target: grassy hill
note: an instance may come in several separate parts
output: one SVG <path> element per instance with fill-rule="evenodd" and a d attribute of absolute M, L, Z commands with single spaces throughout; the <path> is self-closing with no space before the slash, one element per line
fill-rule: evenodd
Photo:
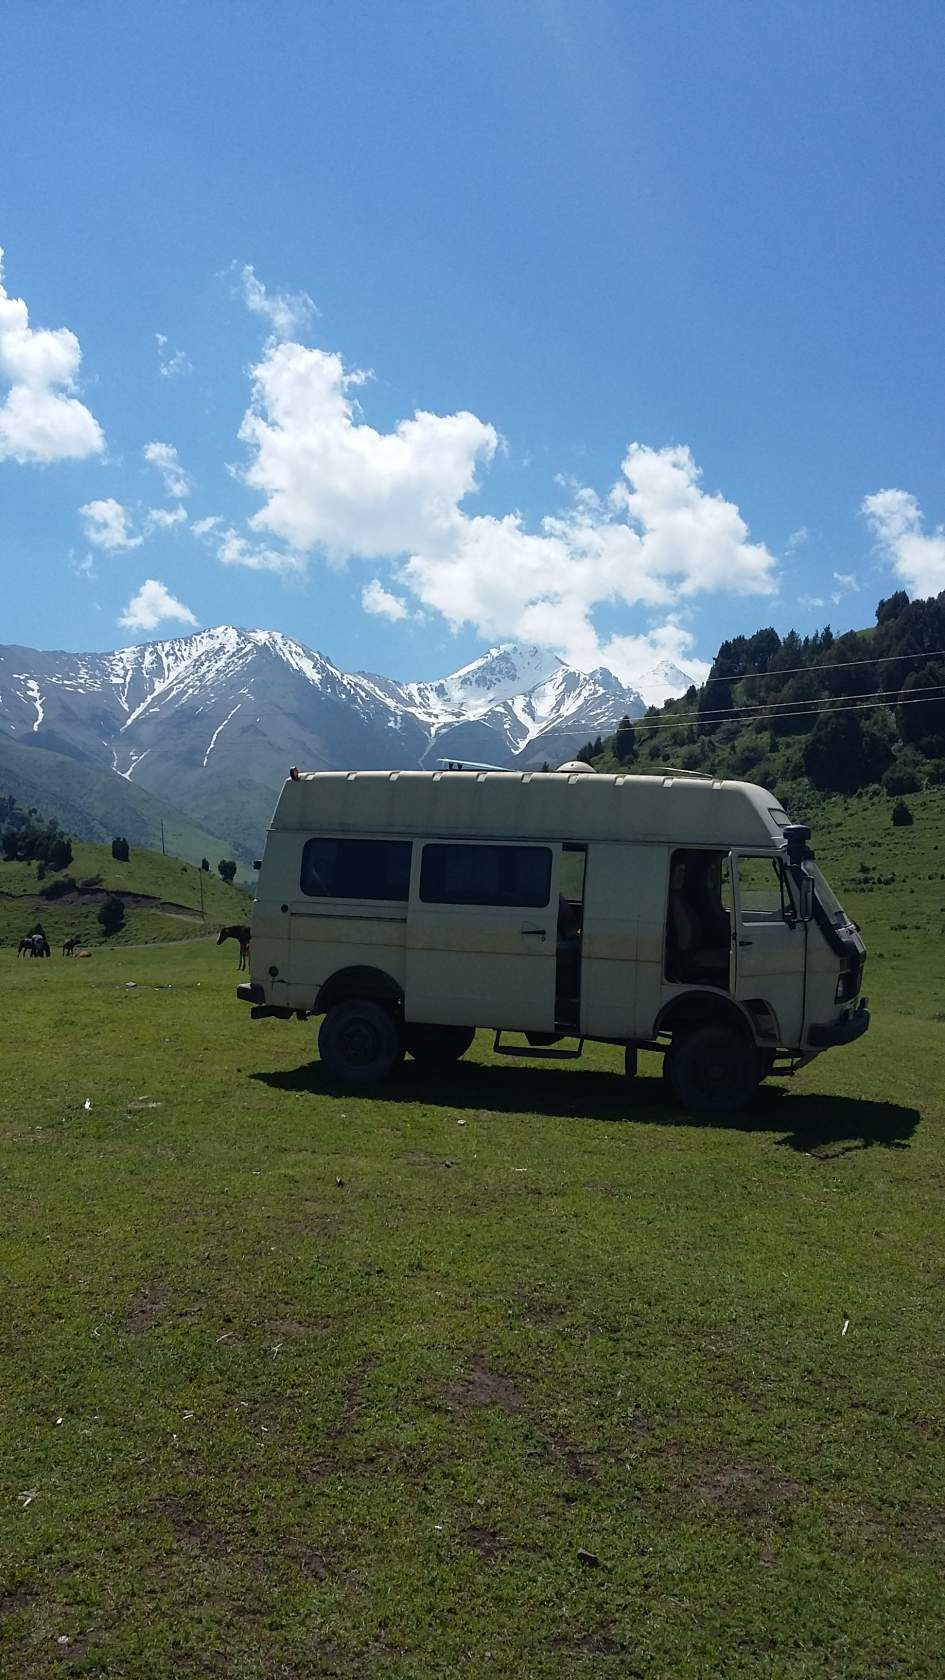
<path fill-rule="evenodd" d="M 77 936 L 84 947 L 124 945 L 196 938 L 225 924 L 248 921 L 250 898 L 245 888 L 224 883 L 215 872 L 208 873 L 183 860 L 132 846 L 128 863 L 112 859 L 111 846 L 73 841 L 73 862 L 61 871 L 38 878 L 36 862 L 0 862 L 0 943 L 15 944 L 39 920 L 55 952 L 66 937 Z M 97 916 L 101 903 L 111 892 L 122 898 L 126 909 L 125 927 L 106 941 Z M 64 896 L 48 896 L 59 892 L 66 879 L 76 883 Z"/>
<path fill-rule="evenodd" d="M 23 809 L 33 806 L 49 818 L 55 818 L 68 833 L 87 841 L 109 841 L 117 834 L 125 835 L 133 845 L 155 849 L 161 845 L 161 823 L 163 818 L 166 846 L 178 856 L 198 864 L 205 855 L 214 867 L 221 857 L 238 859 L 243 873 L 252 857 L 239 836 L 229 841 L 150 793 L 103 768 L 54 752 L 0 738 L 0 790 L 11 793 Z"/>

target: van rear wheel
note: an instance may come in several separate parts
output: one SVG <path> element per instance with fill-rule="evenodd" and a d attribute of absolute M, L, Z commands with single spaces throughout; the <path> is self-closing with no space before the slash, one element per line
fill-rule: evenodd
<path fill-rule="evenodd" d="M 453 1025 L 439 1025 L 424 1023 L 406 1023 L 403 1029 L 403 1040 L 406 1051 L 414 1060 L 425 1065 L 446 1065 L 460 1059 L 470 1047 L 475 1035 L 475 1029 Z"/>
<path fill-rule="evenodd" d="M 664 1074 L 681 1106 L 698 1113 L 717 1113 L 735 1110 L 749 1102 L 761 1079 L 761 1067 L 758 1052 L 748 1036 L 725 1024 L 699 1026 L 674 1037 L 664 1057 Z"/>
<path fill-rule="evenodd" d="M 390 1010 L 370 999 L 348 999 L 333 1006 L 325 1016 L 319 1032 L 318 1045 L 321 1062 L 332 1077 L 349 1084 L 364 1084 L 384 1079 L 404 1057 L 404 1046 L 400 1029 Z"/>

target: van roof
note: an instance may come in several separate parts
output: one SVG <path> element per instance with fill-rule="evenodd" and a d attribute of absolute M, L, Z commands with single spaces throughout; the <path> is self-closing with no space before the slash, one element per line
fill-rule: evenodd
<path fill-rule="evenodd" d="M 498 837 L 571 841 L 648 840 L 698 846 L 772 846 L 779 843 L 787 818 L 774 794 L 747 782 L 680 776 L 587 775 L 533 772 L 492 772 L 395 770 L 297 773 L 283 785 L 271 825 L 272 831 L 291 830 L 313 834 L 354 833 L 372 835 Z"/>

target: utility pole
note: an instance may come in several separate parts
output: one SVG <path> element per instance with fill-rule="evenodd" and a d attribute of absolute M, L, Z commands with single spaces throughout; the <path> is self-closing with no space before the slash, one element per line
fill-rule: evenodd
<path fill-rule="evenodd" d="M 198 871 L 198 875 L 200 890 L 200 910 L 201 918 L 205 920 L 204 904 L 203 871 L 202 868 Z"/>
<path fill-rule="evenodd" d="M 164 822 L 162 817 L 161 820 L 161 845 L 162 855 L 166 855 L 165 841 Z"/>

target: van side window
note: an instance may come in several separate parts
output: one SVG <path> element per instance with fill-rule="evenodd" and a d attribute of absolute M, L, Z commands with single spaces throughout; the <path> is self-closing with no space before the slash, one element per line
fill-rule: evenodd
<path fill-rule="evenodd" d="M 732 924 L 731 885 L 726 854 L 680 848 L 671 857 L 666 930 L 666 978 L 671 981 L 728 988 L 729 980 Z"/>
<path fill-rule="evenodd" d="M 306 896 L 404 902 L 408 900 L 412 842 L 383 839 L 348 839 L 312 838 L 305 843 L 302 854 L 300 877 L 300 889 Z"/>
<path fill-rule="evenodd" d="M 553 854 L 549 848 L 540 846 L 444 844 L 431 843 L 424 847 L 421 867 L 420 900 L 427 903 L 540 908 L 549 904 Z"/>

